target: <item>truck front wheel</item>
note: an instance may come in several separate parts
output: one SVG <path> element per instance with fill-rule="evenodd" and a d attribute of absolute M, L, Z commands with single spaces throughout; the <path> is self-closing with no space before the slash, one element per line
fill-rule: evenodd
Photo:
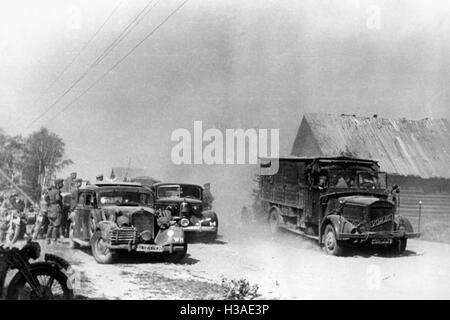
<path fill-rule="evenodd" d="M 398 239 L 394 239 L 394 240 L 391 246 L 391 250 L 393 254 L 398 255 L 402 255 L 404 252 L 406 248 L 407 244 L 407 239 L 405 238 L 400 238 Z"/>
<path fill-rule="evenodd" d="M 278 213 L 276 210 L 272 210 L 270 213 L 269 218 L 269 222 L 270 230 L 272 234 L 276 234 L 279 232 L 278 217 Z"/>
<path fill-rule="evenodd" d="M 333 226 L 330 224 L 328 224 L 325 229 L 324 236 L 324 245 L 326 253 L 330 255 L 339 256 L 343 254 L 343 249 L 336 237 L 336 233 Z"/>

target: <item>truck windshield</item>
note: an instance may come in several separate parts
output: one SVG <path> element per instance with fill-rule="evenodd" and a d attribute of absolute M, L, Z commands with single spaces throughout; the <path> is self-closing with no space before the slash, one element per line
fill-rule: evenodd
<path fill-rule="evenodd" d="M 201 188 L 196 186 L 186 185 L 165 185 L 159 187 L 157 193 L 157 197 L 160 198 L 188 198 L 201 199 Z"/>
<path fill-rule="evenodd" d="M 386 174 L 384 173 L 373 172 L 363 171 L 330 171 L 330 187 L 335 188 L 349 188 L 372 189 L 386 189 Z"/>
<path fill-rule="evenodd" d="M 107 191 L 100 191 L 99 196 L 100 204 L 103 206 L 117 205 L 134 206 L 151 206 L 151 198 L 150 194 L 137 191 L 123 190 L 109 190 Z"/>

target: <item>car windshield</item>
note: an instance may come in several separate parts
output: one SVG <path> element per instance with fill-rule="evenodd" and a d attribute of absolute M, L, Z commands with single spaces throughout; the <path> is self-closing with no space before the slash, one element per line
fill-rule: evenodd
<path fill-rule="evenodd" d="M 151 206 L 151 197 L 149 193 L 140 192 L 136 190 L 137 191 L 123 190 L 117 189 L 113 190 L 101 191 L 99 193 L 99 197 L 100 205 L 105 206 L 114 205 L 137 206 Z"/>
<path fill-rule="evenodd" d="M 165 185 L 159 187 L 157 193 L 157 198 L 188 198 L 201 199 L 201 188 L 196 186 L 188 185 Z"/>
<path fill-rule="evenodd" d="M 386 177 L 385 173 L 381 173 L 364 171 L 330 171 L 330 187 L 335 188 L 350 188 L 373 189 L 382 189 L 386 188 Z"/>

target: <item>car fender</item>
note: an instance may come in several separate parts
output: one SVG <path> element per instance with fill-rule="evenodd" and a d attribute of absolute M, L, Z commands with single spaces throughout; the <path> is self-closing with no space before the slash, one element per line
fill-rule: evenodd
<path fill-rule="evenodd" d="M 215 211 L 211 210 L 206 210 L 202 212 L 203 218 L 211 218 L 211 220 L 215 220 L 216 221 L 218 220 L 217 213 Z"/>
<path fill-rule="evenodd" d="M 102 235 L 103 240 L 104 239 L 108 239 L 109 236 L 111 231 L 118 228 L 117 224 L 115 222 L 109 221 L 100 221 L 97 226 L 97 230 L 100 230 Z"/>
<path fill-rule="evenodd" d="M 185 242 L 185 233 L 183 229 L 181 227 L 173 225 L 168 228 L 163 230 L 161 229 L 159 230 L 157 235 L 155 238 L 155 243 L 162 246 L 166 245 L 175 244 L 184 244 Z"/>

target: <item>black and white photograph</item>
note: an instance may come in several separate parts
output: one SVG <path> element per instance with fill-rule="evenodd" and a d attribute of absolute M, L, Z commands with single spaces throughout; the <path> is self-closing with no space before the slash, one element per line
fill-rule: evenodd
<path fill-rule="evenodd" d="M 290 300 L 450 300 L 450 89 L 450 1 L 439 0 L 0 0 L 0 300 L 137 300 L 174 302 L 171 312 L 179 318 L 262 317 L 276 314 L 269 301 Z"/>

